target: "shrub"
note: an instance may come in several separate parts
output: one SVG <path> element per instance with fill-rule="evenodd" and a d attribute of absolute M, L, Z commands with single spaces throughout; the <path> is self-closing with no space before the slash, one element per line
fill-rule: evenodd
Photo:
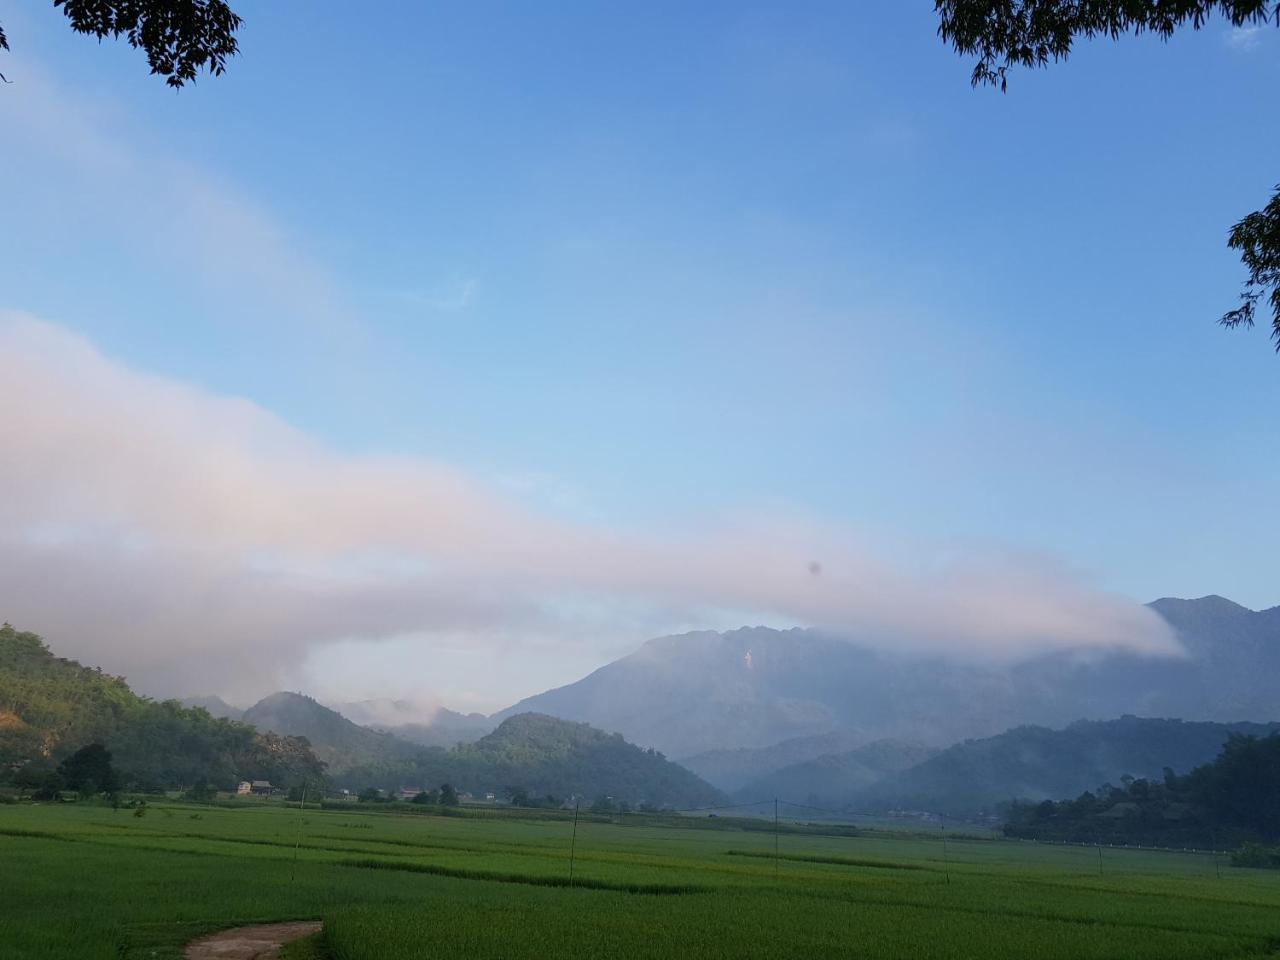
<path fill-rule="evenodd" d="M 1231 862 L 1232 866 L 1272 869 L 1280 869 L 1280 847 L 1269 847 L 1256 843 L 1244 843 L 1235 851 L 1231 855 Z"/>

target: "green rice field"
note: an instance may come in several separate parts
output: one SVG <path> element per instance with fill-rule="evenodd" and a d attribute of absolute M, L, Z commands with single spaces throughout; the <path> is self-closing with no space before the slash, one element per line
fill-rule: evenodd
<path fill-rule="evenodd" d="M 616 823 L 593 819 L 578 823 L 534 815 L 445 816 L 362 808 L 300 810 L 279 805 L 200 806 L 153 803 L 142 818 L 125 808 L 76 804 L 0 805 L 0 956 L 7 960 L 175 958 L 193 937 L 221 928 L 261 921 L 321 918 L 326 928 L 317 942 L 290 947 L 288 956 L 352 960 L 399 958 L 745 957 L 986 958 L 1242 958 L 1280 958 L 1280 873 L 1231 868 L 1206 854 L 1048 846 L 991 839 L 866 833 L 825 837 L 819 828 L 800 830 L 737 829 L 732 823 L 635 817 Z"/>

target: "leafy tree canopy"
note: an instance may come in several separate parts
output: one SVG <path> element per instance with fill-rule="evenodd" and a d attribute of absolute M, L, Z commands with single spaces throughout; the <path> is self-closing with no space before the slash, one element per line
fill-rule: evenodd
<path fill-rule="evenodd" d="M 239 51 L 235 33 L 243 22 L 223 0 L 54 0 L 54 6 L 61 9 L 76 32 L 102 39 L 124 37 L 131 46 L 145 52 L 152 74 L 165 77 L 168 85 L 177 88 L 194 81 L 202 69 L 215 76 L 224 73 L 226 60 Z M 9 50 L 9 43 L 0 25 L 0 49 Z"/>
<path fill-rule="evenodd" d="M 111 764 L 111 753 L 101 743 L 92 743 L 81 748 L 62 762 L 58 768 L 58 772 L 66 788 L 86 794 L 104 793 L 113 794 L 119 790 L 119 781 L 116 773 Z"/>
<path fill-rule="evenodd" d="M 1105 784 L 1072 800 L 1013 805 L 1004 830 L 1010 836 L 1038 839 L 1171 845 L 1213 845 L 1280 841 L 1280 733 L 1264 737 L 1230 735 L 1217 759 L 1180 776 L 1167 767 L 1161 780 L 1121 778 L 1121 787 Z"/>
<path fill-rule="evenodd" d="M 1280 22 L 1280 3 L 1275 0 L 934 0 L 940 20 L 938 34 L 960 54 L 979 57 L 972 74 L 972 84 L 1007 87 L 1009 69 L 1016 67 L 1038 68 L 1068 58 L 1075 39 L 1153 33 L 1165 39 L 1181 28 L 1201 29 L 1212 15 L 1220 15 L 1236 27 Z M 1254 326 L 1257 302 L 1262 298 L 1272 309 L 1272 339 L 1280 352 L 1280 186 L 1266 207 L 1243 218 L 1230 231 L 1228 246 L 1239 251 L 1249 275 L 1238 307 L 1224 314 L 1220 321 L 1225 327 Z"/>

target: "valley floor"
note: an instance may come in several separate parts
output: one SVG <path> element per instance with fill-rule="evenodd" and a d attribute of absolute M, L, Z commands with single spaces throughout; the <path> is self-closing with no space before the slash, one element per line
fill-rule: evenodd
<path fill-rule="evenodd" d="M 1231 868 L 1206 855 L 1049 846 L 992 840 L 895 837 L 880 833 L 845 838 L 713 828 L 649 821 L 578 823 L 569 885 L 571 825 L 563 820 L 452 817 L 260 806 L 236 808 L 161 803 L 136 818 L 129 810 L 76 804 L 0 805 L 0 953 L 8 960 L 177 959 L 188 941 L 220 929 L 254 923 L 323 918 L 324 930 L 318 942 L 297 944 L 285 954 L 338 960 L 609 957 L 646 958 L 972 958 L 1229 958 L 1259 960 L 1280 953 L 1280 873 Z"/>

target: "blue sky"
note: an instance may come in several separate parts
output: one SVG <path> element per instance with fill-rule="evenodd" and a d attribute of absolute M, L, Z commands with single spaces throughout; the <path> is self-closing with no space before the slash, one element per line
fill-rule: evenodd
<path fill-rule="evenodd" d="M 6 200 L 0 243 L 0 307 L 40 319 L 134 373 L 252 402 L 339 457 L 430 459 L 539 517 L 623 536 L 681 533 L 729 518 L 798 517 L 815 529 L 856 530 L 872 552 L 924 570 L 973 549 L 1047 558 L 1090 587 L 1138 600 L 1219 592 L 1254 607 L 1274 605 L 1279 364 L 1263 332 L 1225 333 L 1213 320 L 1232 305 L 1244 272 L 1224 243 L 1231 222 L 1265 202 L 1279 176 L 1280 134 L 1269 120 L 1280 79 L 1280 31 L 1233 32 L 1220 21 L 1166 44 L 1150 38 L 1083 45 L 1066 65 L 1013 75 L 1008 94 L 969 88 L 970 63 L 940 44 L 929 3 L 659 4 L 629 11 L 597 5 L 385 4 L 369 18 L 318 16 L 311 4 L 244 4 L 240 55 L 225 74 L 175 94 L 149 75 L 137 51 L 73 35 L 47 3 L 24 3 L 4 14 L 12 47 L 0 96 Z M 568 680 L 666 621 L 620 617 L 617 638 L 554 655 L 535 681 Z M 526 664 L 489 697 L 522 693 Z M 350 636 L 387 636 L 354 624 Z"/>

